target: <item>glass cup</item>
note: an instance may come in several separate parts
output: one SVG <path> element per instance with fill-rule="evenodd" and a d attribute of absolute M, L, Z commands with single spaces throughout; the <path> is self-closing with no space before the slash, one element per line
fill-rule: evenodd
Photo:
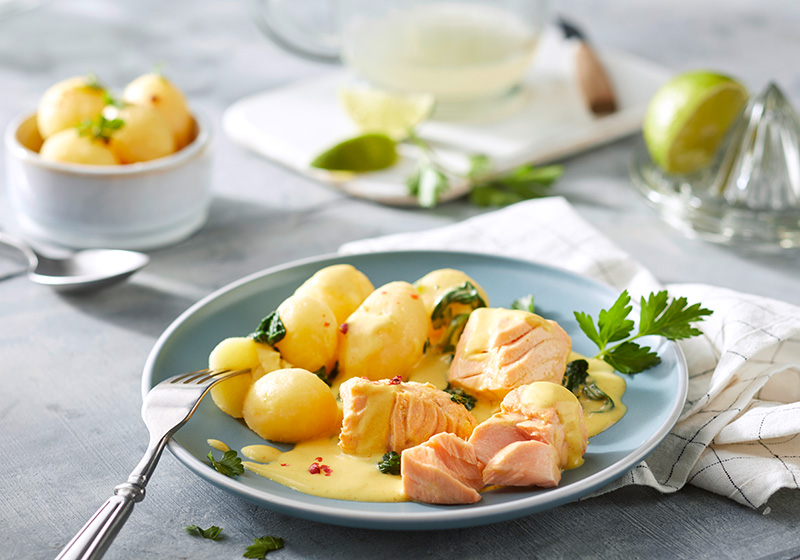
<path fill-rule="evenodd" d="M 313 1 L 257 0 L 257 19 L 265 33 L 279 45 L 296 54 L 318 60 L 341 61 L 368 84 L 389 91 L 433 94 L 439 104 L 485 101 L 506 97 L 518 89 L 530 65 L 547 18 L 547 0 L 345 0 Z"/>

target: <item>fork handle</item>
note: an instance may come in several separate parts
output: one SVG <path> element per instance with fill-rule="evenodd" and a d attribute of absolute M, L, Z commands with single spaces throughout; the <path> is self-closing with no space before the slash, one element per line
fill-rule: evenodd
<path fill-rule="evenodd" d="M 87 560 L 98 559 L 102 557 L 120 530 L 132 511 L 135 503 L 141 501 L 145 496 L 145 487 L 135 482 L 129 481 L 115 487 L 115 494 L 104 503 L 84 526 L 62 550 L 55 560 Z"/>
<path fill-rule="evenodd" d="M 152 438 L 140 462 L 129 476 L 127 482 L 115 486 L 114 495 L 103 504 L 84 526 L 60 552 L 55 560 L 96 560 L 102 558 L 132 511 L 134 504 L 145 499 L 145 487 L 151 476 L 172 432 L 177 429 L 180 425 L 159 439 L 156 435 Z"/>

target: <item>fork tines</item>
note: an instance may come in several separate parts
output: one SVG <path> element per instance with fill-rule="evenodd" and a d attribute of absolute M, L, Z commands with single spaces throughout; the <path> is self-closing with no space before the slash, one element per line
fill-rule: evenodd
<path fill-rule="evenodd" d="M 169 380 L 170 383 L 195 384 L 203 384 L 213 380 L 223 379 L 249 371 L 249 368 L 234 370 L 229 369 L 223 370 L 212 370 L 207 368 L 179 375 Z"/>

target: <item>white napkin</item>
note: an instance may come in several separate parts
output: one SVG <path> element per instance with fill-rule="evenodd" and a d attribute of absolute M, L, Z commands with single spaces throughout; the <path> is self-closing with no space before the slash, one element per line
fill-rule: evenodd
<path fill-rule="evenodd" d="M 464 250 L 509 256 L 564 268 L 600 281 L 620 290 L 627 288 L 634 299 L 666 287 L 671 297 L 681 296 L 712 310 L 713 314 L 697 325 L 705 335 L 680 342 L 689 366 L 689 392 L 681 417 L 671 433 L 648 458 L 602 492 L 631 484 L 649 485 L 663 492 L 674 492 L 688 483 L 731 498 L 756 509 L 780 488 L 800 488 L 800 308 L 783 302 L 707 285 L 691 284 L 660 285 L 649 272 L 584 221 L 563 198 L 555 197 L 525 202 L 431 231 L 406 233 L 348 243 L 339 250 L 344 254 L 398 249 L 439 249 Z"/>

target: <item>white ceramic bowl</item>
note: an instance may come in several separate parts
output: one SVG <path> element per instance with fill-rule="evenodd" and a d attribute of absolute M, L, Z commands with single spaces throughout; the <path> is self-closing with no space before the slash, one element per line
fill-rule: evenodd
<path fill-rule="evenodd" d="M 56 163 L 42 160 L 38 153 L 42 140 L 36 127 L 35 115 L 24 115 L 10 122 L 5 135 L 7 184 L 9 201 L 19 227 L 23 233 L 33 238 L 73 248 L 94 248 L 101 247 L 146 250 L 170 245 L 186 238 L 203 226 L 206 221 L 211 197 L 211 132 L 207 119 L 194 112 L 196 131 L 194 139 L 189 145 L 171 155 L 147 162 L 115 166 L 98 166 Z"/>

